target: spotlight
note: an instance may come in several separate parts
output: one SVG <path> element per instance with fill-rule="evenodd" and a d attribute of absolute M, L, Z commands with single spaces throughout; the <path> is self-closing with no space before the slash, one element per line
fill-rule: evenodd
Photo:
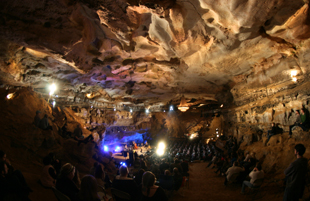
<path fill-rule="evenodd" d="M 219 137 L 219 135 L 216 136 Z"/>
<path fill-rule="evenodd" d="M 56 101 L 54 99 L 52 104 L 54 108 L 56 104 Z"/>
<path fill-rule="evenodd" d="M 14 95 L 14 93 L 10 93 L 5 97 L 8 99 L 12 99 Z"/>
<path fill-rule="evenodd" d="M 149 109 L 146 109 L 145 112 L 148 113 L 149 113 Z"/>
<path fill-rule="evenodd" d="M 123 166 L 127 167 L 126 163 L 124 162 L 120 162 L 120 165 Z"/>
<path fill-rule="evenodd" d="M 104 151 L 107 152 L 108 150 L 108 146 L 104 145 Z"/>
<path fill-rule="evenodd" d="M 116 146 L 115 151 L 119 151 L 120 149 L 120 147 L 118 146 Z"/>
<path fill-rule="evenodd" d="M 171 107 L 170 105 L 170 109 L 168 110 L 173 111 L 174 110 L 172 105 Z"/>
<path fill-rule="evenodd" d="M 222 103 L 220 107 L 221 107 L 222 109 L 223 105 Z"/>
<path fill-rule="evenodd" d="M 165 148 L 165 144 L 162 142 L 161 141 L 158 145 L 158 146 L 160 149 L 164 149 Z"/>
<path fill-rule="evenodd" d="M 157 153 L 156 151 L 157 155 L 162 156 L 164 154 L 164 150 L 160 149 L 157 149 Z"/>
<path fill-rule="evenodd" d="M 293 82 L 296 82 L 297 80 L 296 76 L 297 76 L 298 73 L 297 70 L 293 70 L 292 72 L 291 70 L 291 77 Z"/>
<path fill-rule="evenodd" d="M 56 89 L 56 86 L 54 82 L 51 86 L 50 84 L 49 90 L 50 88 L 50 92 L 49 95 L 53 95 Z"/>
<path fill-rule="evenodd" d="M 130 109 L 130 113 L 134 112 L 132 111 L 134 110 Z"/>

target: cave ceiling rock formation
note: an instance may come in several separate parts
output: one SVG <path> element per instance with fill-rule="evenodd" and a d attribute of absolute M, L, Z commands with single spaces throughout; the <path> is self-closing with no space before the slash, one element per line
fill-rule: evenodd
<path fill-rule="evenodd" d="M 186 1 L 167 0 L 158 2 L 150 0 L 144 1 L 127 0 L 83 1 L 60 0 L 56 1 L 22 0 L 13 0 L 0 3 L 1 11 L 0 49 L 1 53 L 1 82 L 5 84 L 30 86 L 42 94 L 47 94 L 46 86 L 52 82 L 57 82 L 60 88 L 57 93 L 59 100 L 66 104 L 91 104 L 97 106 L 104 104 L 115 104 L 133 106 L 161 108 L 169 103 L 179 104 L 180 98 L 184 95 L 188 102 L 192 99 L 199 100 L 199 104 L 207 104 L 211 102 L 232 103 L 232 96 L 236 105 L 242 105 L 258 97 L 264 97 L 262 90 L 268 91 L 267 86 L 290 79 L 290 70 L 297 70 L 299 76 L 305 76 L 309 68 L 309 6 L 307 2 L 300 0 L 293 1 L 283 0 L 262 1 L 258 0 L 248 1 L 241 0 L 225 1 L 204 0 Z"/>

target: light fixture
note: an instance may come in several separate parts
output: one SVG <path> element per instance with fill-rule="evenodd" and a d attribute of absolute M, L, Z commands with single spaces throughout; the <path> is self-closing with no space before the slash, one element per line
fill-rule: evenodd
<path fill-rule="evenodd" d="M 220 107 L 221 107 L 222 109 L 223 105 L 222 103 Z"/>
<path fill-rule="evenodd" d="M 134 112 L 132 111 L 134 110 L 130 109 L 130 113 Z"/>
<path fill-rule="evenodd" d="M 116 108 L 114 108 L 114 111 L 116 111 Z"/>
<path fill-rule="evenodd" d="M 298 73 L 297 70 L 292 70 L 291 73 L 291 77 L 293 82 L 296 82 L 297 80 L 296 76 L 297 76 Z"/>
<path fill-rule="evenodd" d="M 179 110 L 183 112 L 186 112 L 189 108 L 187 104 L 186 100 L 184 96 L 182 96 L 180 103 L 180 105 L 178 107 Z"/>
<path fill-rule="evenodd" d="M 10 93 L 5 97 L 8 99 L 12 99 L 14 97 L 14 93 Z"/>
<path fill-rule="evenodd" d="M 56 104 L 56 101 L 54 99 L 52 104 L 54 108 Z"/>
<path fill-rule="evenodd" d="M 173 108 L 173 106 L 170 106 L 169 110 L 171 111 L 175 110 Z"/>
<path fill-rule="evenodd" d="M 53 95 L 56 89 L 56 86 L 54 82 L 51 86 L 50 84 L 49 90 L 50 88 L 50 92 L 49 95 Z"/>
<path fill-rule="evenodd" d="M 219 137 L 219 135 L 216 136 Z"/>
<path fill-rule="evenodd" d="M 85 95 L 88 97 L 86 98 L 91 98 L 93 96 L 91 95 L 93 94 L 89 93 Z"/>
<path fill-rule="evenodd" d="M 146 109 L 145 112 L 148 113 L 149 113 L 149 109 Z"/>

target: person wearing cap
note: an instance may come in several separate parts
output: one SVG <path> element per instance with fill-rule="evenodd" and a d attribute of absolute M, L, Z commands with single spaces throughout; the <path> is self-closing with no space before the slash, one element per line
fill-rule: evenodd
<path fill-rule="evenodd" d="M 73 179 L 75 175 L 75 168 L 72 164 L 68 163 L 66 163 L 66 164 L 62 166 L 59 177 L 56 182 L 56 189 L 58 190 L 67 196 L 72 200 L 70 201 L 76 201 L 78 200 L 78 196 L 79 190 L 75 183 L 74 183 Z"/>
<path fill-rule="evenodd" d="M 41 120 L 40 115 L 41 112 L 38 110 L 36 111 L 36 115 L 34 119 L 34 125 L 37 127 L 39 127 L 39 124 Z"/>

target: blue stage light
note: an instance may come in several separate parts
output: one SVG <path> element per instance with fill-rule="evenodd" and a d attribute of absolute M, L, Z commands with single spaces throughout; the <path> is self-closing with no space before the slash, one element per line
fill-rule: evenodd
<path fill-rule="evenodd" d="M 107 153 L 108 149 L 108 146 L 105 145 L 104 147 L 104 151 L 106 151 Z"/>
<path fill-rule="evenodd" d="M 115 151 L 119 151 L 120 149 L 120 147 L 118 146 L 116 146 Z"/>

